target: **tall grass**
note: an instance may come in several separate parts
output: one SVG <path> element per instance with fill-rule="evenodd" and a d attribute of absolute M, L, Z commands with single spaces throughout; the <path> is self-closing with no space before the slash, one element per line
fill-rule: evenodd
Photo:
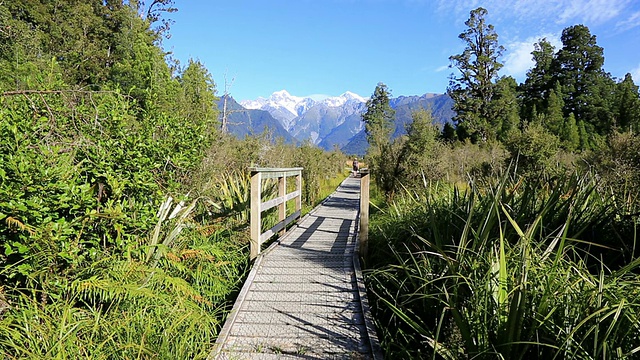
<path fill-rule="evenodd" d="M 640 355 L 640 259 L 631 259 L 623 250 L 636 234 L 618 228 L 611 200 L 601 195 L 595 182 L 589 175 L 525 183 L 506 176 L 499 181 L 486 184 L 473 184 L 464 192 L 439 184 L 432 185 L 426 192 L 407 194 L 373 219 L 371 261 L 366 275 L 387 355 L 391 358 L 474 359 L 594 359 L 631 359 Z"/>

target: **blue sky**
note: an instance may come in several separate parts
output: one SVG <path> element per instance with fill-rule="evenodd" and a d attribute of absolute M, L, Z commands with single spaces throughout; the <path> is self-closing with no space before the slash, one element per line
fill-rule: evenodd
<path fill-rule="evenodd" d="M 452 69 L 448 68 L 449 56 L 460 53 L 465 45 L 456 37 L 463 31 L 470 10 L 483 5 L 488 11 L 487 21 L 495 26 L 500 42 L 507 50 L 502 59 L 505 66 L 500 74 L 513 76 L 521 82 L 532 64 L 530 52 L 538 38 L 546 37 L 557 46 L 561 45 L 560 36 L 563 28 L 577 24 L 584 24 L 596 35 L 598 44 L 604 48 L 606 70 L 619 79 L 630 71 L 638 85 L 640 78 L 640 1 L 635 0 L 306 0 L 175 0 L 178 12 L 169 15 L 175 22 L 171 28 L 171 38 L 163 41 L 164 48 L 185 65 L 190 57 L 204 63 L 213 76 L 220 95 L 224 90 L 225 77 L 230 84 L 229 93 L 238 100 L 267 97 L 273 92 L 284 89 L 297 96 L 323 95 L 334 96 L 350 91 L 369 97 L 379 81 L 385 83 L 395 96 L 445 92 Z"/>

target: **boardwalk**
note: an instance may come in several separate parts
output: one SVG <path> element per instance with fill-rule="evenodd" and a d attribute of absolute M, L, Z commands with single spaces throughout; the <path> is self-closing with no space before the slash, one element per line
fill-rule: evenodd
<path fill-rule="evenodd" d="M 210 359 L 281 359 L 292 358 L 315 359 L 380 359 L 375 332 L 369 317 L 365 294 L 358 262 L 354 262 L 359 201 L 359 179 L 348 178 L 326 202 L 302 220 L 300 224 L 281 239 L 281 243 L 258 258 L 222 330 Z M 374 336 L 368 335 L 367 327 Z"/>

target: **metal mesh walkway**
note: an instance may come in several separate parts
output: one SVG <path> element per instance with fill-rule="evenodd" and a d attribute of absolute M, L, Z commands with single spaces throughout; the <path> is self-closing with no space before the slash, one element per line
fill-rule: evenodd
<path fill-rule="evenodd" d="M 360 186 L 359 179 L 348 178 L 341 185 L 326 201 L 307 216 L 275 246 L 258 258 L 220 334 L 214 350 L 211 354 L 210 359 L 281 359 L 292 358 L 315 359 L 376 359 L 381 358 L 375 331 L 368 315 L 368 308 L 357 257 L 354 258 L 356 239 Z"/>

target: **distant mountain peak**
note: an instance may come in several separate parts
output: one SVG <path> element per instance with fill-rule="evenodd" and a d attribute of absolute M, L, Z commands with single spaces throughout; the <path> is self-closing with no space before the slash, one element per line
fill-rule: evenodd
<path fill-rule="evenodd" d="M 359 95 L 348 90 L 340 96 L 328 97 L 321 100 L 315 100 L 310 97 L 302 97 L 291 95 L 288 91 L 283 89 L 273 93 L 267 98 L 260 97 L 255 100 L 246 100 L 239 103 L 247 109 L 255 109 L 267 111 L 275 118 L 280 121 L 285 129 L 295 135 L 297 132 L 306 130 L 301 129 L 302 125 L 298 122 L 305 120 L 305 114 L 313 108 L 315 117 L 319 114 L 325 114 L 331 109 L 340 118 L 339 122 L 343 121 L 351 113 L 366 103 L 366 99 Z M 347 110 L 341 110 L 344 106 Z"/>
<path fill-rule="evenodd" d="M 260 97 L 255 100 L 245 100 L 239 103 L 246 108 L 251 109 L 256 109 L 268 111 L 273 116 L 281 122 L 285 129 L 290 130 L 293 120 L 307 111 L 311 107 L 316 104 L 316 101 L 307 97 L 300 97 L 291 95 L 288 91 L 284 89 L 273 93 L 267 98 Z"/>
<path fill-rule="evenodd" d="M 338 107 L 342 106 L 349 101 L 353 101 L 361 103 L 365 103 L 366 99 L 355 93 L 347 91 L 340 96 L 334 97 L 330 97 L 325 99 L 320 103 L 322 103 L 330 107 Z"/>
<path fill-rule="evenodd" d="M 357 100 L 361 102 L 366 102 L 367 100 L 367 99 L 355 93 L 348 91 L 346 91 L 342 96 L 347 98 Z"/>
<path fill-rule="evenodd" d="M 298 98 L 296 97 L 291 95 L 287 90 L 283 89 L 284 90 L 277 91 L 271 94 L 270 98 L 279 98 L 283 97 L 286 98 Z"/>

